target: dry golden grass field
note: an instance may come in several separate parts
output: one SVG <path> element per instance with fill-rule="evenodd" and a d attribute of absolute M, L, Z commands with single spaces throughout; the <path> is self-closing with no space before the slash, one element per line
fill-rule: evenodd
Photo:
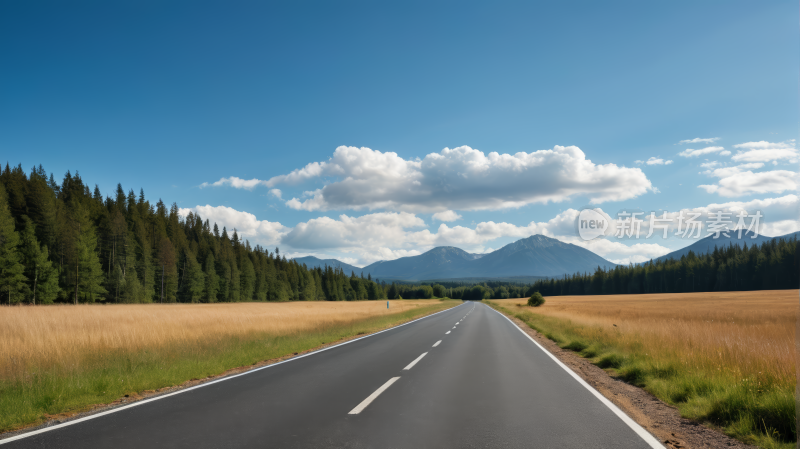
<path fill-rule="evenodd" d="M 162 347 L 188 347 L 230 337 L 246 337 L 253 334 L 289 335 L 355 323 L 371 317 L 383 316 L 430 305 L 432 301 L 392 301 L 388 311 L 384 301 L 255 303 L 144 305 L 72 305 L 37 307 L 0 307 L 0 359 L 11 362 L 0 365 L 0 378 L 13 379 L 23 376 L 28 368 L 54 366 L 69 367 L 79 365 L 88 355 L 93 357 L 106 352 L 127 351 L 135 352 Z"/>
<path fill-rule="evenodd" d="M 176 385 L 188 380 L 218 374 L 230 369 L 303 351 L 352 336 L 368 333 L 460 304 L 454 301 L 424 300 L 393 301 L 387 311 L 386 301 L 203 304 L 87 305 L 0 307 L 0 432 L 40 421 L 48 415 L 85 409 L 88 405 L 111 402 L 126 394 Z"/>
<path fill-rule="evenodd" d="M 527 298 L 491 301 L 514 314 L 564 347 L 578 351 L 632 382 L 641 385 L 662 399 L 679 407 L 684 416 L 700 419 L 724 427 L 730 434 L 766 446 L 794 440 L 794 398 L 797 356 L 795 348 L 795 333 L 798 309 L 798 290 L 666 294 L 547 297 L 545 305 L 535 308 L 525 306 Z"/>

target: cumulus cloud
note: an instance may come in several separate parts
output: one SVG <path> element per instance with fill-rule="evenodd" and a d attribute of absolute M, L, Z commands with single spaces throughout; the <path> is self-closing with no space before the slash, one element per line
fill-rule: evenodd
<path fill-rule="evenodd" d="M 678 153 L 678 155 L 686 158 L 697 157 L 701 155 L 717 153 L 724 156 L 732 154 L 729 151 L 725 150 L 724 147 L 718 146 L 712 146 L 699 149 L 687 149 Z"/>
<path fill-rule="evenodd" d="M 519 207 L 533 203 L 560 202 L 579 195 L 587 195 L 592 203 L 629 199 L 645 193 L 653 187 L 641 169 L 622 167 L 612 164 L 595 164 L 576 146 L 556 146 L 550 150 L 512 154 L 486 153 L 464 146 L 426 155 L 423 159 L 406 160 L 392 152 L 382 152 L 371 149 L 341 146 L 328 161 L 310 163 L 301 169 L 263 181 L 254 180 L 233 182 L 227 177 L 210 185 L 229 185 L 245 189 L 259 184 L 270 187 L 280 184 L 295 184 L 328 176 L 334 180 L 321 188 L 305 192 L 302 197 L 289 199 L 285 205 L 298 210 L 321 211 L 336 209 L 384 209 L 419 213 L 452 210 L 493 210 Z"/>
<path fill-rule="evenodd" d="M 775 170 L 755 173 L 751 170 L 763 167 L 764 163 L 750 163 L 729 167 L 724 167 L 707 171 L 703 173 L 721 179 L 715 184 L 697 186 L 711 193 L 716 193 L 725 197 L 734 197 L 752 194 L 777 193 L 797 190 L 800 180 L 797 172 L 782 170 Z"/>
<path fill-rule="evenodd" d="M 775 143 L 764 141 L 754 142 L 750 142 L 734 145 L 734 147 L 740 149 L 731 159 L 737 162 L 765 162 L 782 160 L 795 161 L 798 159 L 798 153 L 793 139 L 792 141 Z"/>
<path fill-rule="evenodd" d="M 462 218 L 462 216 L 451 210 L 440 212 L 433 214 L 432 218 L 439 221 L 450 222 L 455 221 Z"/>
<path fill-rule="evenodd" d="M 216 223 L 221 227 L 225 227 L 230 230 L 236 229 L 239 234 L 243 237 L 266 246 L 271 246 L 279 243 L 281 239 L 290 229 L 277 222 L 272 222 L 265 220 L 258 220 L 254 214 L 236 210 L 232 208 L 224 206 L 212 206 L 208 205 L 202 206 L 199 205 L 192 208 L 179 208 L 179 214 L 185 217 L 191 212 L 195 214 L 199 214 L 203 219 L 208 219 L 210 223 Z"/>
<path fill-rule="evenodd" d="M 686 140 L 682 140 L 678 143 L 680 144 L 706 143 L 710 144 L 720 140 L 719 136 L 712 138 L 695 138 Z"/>
<path fill-rule="evenodd" d="M 673 163 L 673 161 L 671 160 L 665 160 L 659 157 L 650 157 L 646 162 L 647 165 L 668 165 Z"/>
<path fill-rule="evenodd" d="M 282 192 L 280 189 L 274 188 L 272 189 L 268 192 L 280 200 L 281 198 L 282 200 Z"/>
<path fill-rule="evenodd" d="M 741 211 L 745 211 L 752 214 L 759 210 L 763 216 L 763 222 L 771 223 L 774 228 L 776 223 L 781 223 L 789 220 L 793 221 L 800 231 L 800 221 L 796 220 L 800 212 L 800 197 L 795 194 L 791 194 L 776 198 L 756 199 L 746 202 L 738 201 L 734 201 L 723 203 L 717 203 L 711 204 L 705 207 L 693 209 L 704 213 L 721 210 L 736 213 Z M 794 231 L 789 231 L 782 233 L 770 233 L 765 231 L 764 234 L 771 236 L 776 236 Z"/>
<path fill-rule="evenodd" d="M 721 164 L 717 161 L 708 161 L 710 162 L 701 163 L 701 167 L 709 169 L 711 169 L 720 165 Z"/>
<path fill-rule="evenodd" d="M 343 214 L 336 219 L 324 216 L 312 219 L 306 222 L 297 224 L 291 231 L 284 236 L 282 242 L 295 248 L 306 249 L 376 247 L 402 247 L 408 242 L 407 229 L 424 227 L 426 223 L 422 219 L 412 214 L 404 212 L 382 212 L 353 217 Z"/>

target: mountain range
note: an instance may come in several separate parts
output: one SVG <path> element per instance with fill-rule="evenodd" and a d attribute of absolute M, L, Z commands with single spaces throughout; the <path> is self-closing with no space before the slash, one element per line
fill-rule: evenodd
<path fill-rule="evenodd" d="M 363 268 L 357 268 L 334 259 L 322 260 L 311 256 L 295 259 L 310 266 L 321 266 L 342 267 L 345 272 L 354 271 L 358 273 L 370 274 L 374 278 L 389 280 L 402 280 L 413 281 L 435 279 L 474 278 L 504 278 L 516 276 L 530 276 L 551 277 L 579 271 L 593 272 L 599 266 L 606 268 L 614 268 L 615 264 L 584 248 L 541 235 L 535 235 L 509 244 L 495 251 L 485 254 L 474 254 L 455 247 L 436 247 L 420 255 L 400 258 L 388 261 L 378 261 Z"/>
<path fill-rule="evenodd" d="M 608 269 L 617 265 L 584 248 L 541 235 L 534 235 L 509 244 L 495 251 L 484 254 L 470 253 L 458 248 L 449 246 L 433 248 L 423 254 L 386 261 L 379 261 L 361 268 L 333 259 L 321 259 L 311 256 L 294 259 L 310 267 L 323 267 L 342 268 L 345 273 L 355 272 L 385 280 L 419 281 L 429 280 L 488 279 L 523 277 L 527 279 L 545 277 L 558 277 L 579 272 L 593 273 L 598 266 Z M 653 260 L 658 261 L 672 258 L 677 259 L 691 251 L 698 255 L 713 251 L 714 247 L 726 247 L 731 243 L 761 244 L 776 238 L 800 237 L 800 231 L 778 237 L 760 235 L 752 239 L 752 233 L 743 233 L 742 238 L 738 239 L 738 233 L 730 233 L 728 238 L 722 235 L 717 240 L 710 236 Z"/>

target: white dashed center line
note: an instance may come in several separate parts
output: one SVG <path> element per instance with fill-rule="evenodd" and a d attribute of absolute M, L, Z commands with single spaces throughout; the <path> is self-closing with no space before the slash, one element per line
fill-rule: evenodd
<path fill-rule="evenodd" d="M 443 341 L 441 340 L 437 341 L 435 344 L 434 343 L 432 347 L 436 347 Z"/>
<path fill-rule="evenodd" d="M 403 369 L 405 370 L 409 370 L 417 364 L 423 357 L 427 355 L 427 352 L 426 352 L 422 354 L 408 365 Z"/>
<path fill-rule="evenodd" d="M 451 332 L 452 331 L 447 331 L 446 334 L 450 334 Z"/>
<path fill-rule="evenodd" d="M 384 384 L 353 409 L 348 414 L 358 414 L 362 411 L 381 394 L 401 377 L 393 377 Z"/>

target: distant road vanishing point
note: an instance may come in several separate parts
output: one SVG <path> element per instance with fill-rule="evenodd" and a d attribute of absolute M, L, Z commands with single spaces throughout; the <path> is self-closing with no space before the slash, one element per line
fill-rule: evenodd
<path fill-rule="evenodd" d="M 658 441 L 554 358 L 505 317 L 482 303 L 465 303 L 448 310 L 347 343 L 166 396 L 150 399 L 78 420 L 0 440 L 0 445 L 11 448 L 385 448 L 506 448 L 662 448 Z"/>

